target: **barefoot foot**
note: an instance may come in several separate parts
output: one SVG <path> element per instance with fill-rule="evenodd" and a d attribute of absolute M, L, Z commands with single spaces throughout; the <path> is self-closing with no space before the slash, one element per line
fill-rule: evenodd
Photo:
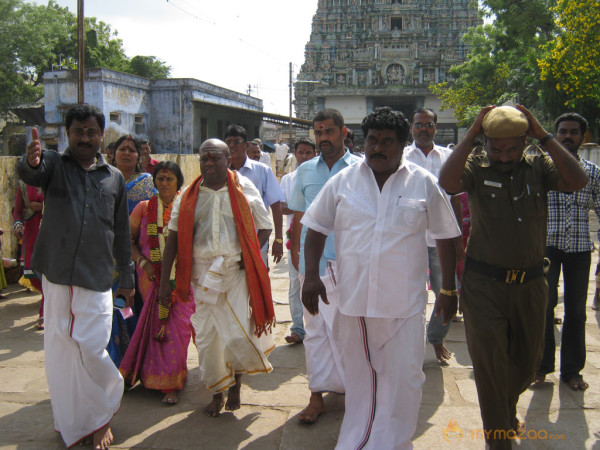
<path fill-rule="evenodd" d="M 213 395 L 212 401 L 203 410 L 204 414 L 210 417 L 218 417 L 222 408 L 223 408 L 224 402 L 223 397 L 223 393 Z"/>
<path fill-rule="evenodd" d="M 531 387 L 537 387 L 542 386 L 545 382 L 546 374 L 537 372 L 535 376 L 532 384 Z"/>
<path fill-rule="evenodd" d="M 322 395 L 321 393 L 312 393 L 307 407 L 296 416 L 302 423 L 309 424 L 313 424 L 317 422 L 319 416 L 325 413 L 326 411 Z"/>
<path fill-rule="evenodd" d="M 568 385 L 572 390 L 577 391 L 584 391 L 589 388 L 589 384 L 584 381 L 582 377 L 575 377 L 568 380 L 565 380 Z"/>
<path fill-rule="evenodd" d="M 225 410 L 232 411 L 240 409 L 241 405 L 240 391 L 241 387 L 241 373 L 235 376 L 236 381 L 235 385 L 229 388 L 227 401 L 225 405 Z"/>
<path fill-rule="evenodd" d="M 167 393 L 166 393 L 162 400 L 162 402 L 167 404 L 168 405 L 173 405 L 177 404 L 178 400 L 178 395 L 177 391 L 172 391 Z"/>
<path fill-rule="evenodd" d="M 435 353 L 436 359 L 437 359 L 442 363 L 446 363 L 451 357 L 451 352 L 447 349 L 443 343 L 439 343 L 441 344 L 435 344 L 433 345 Z"/>
<path fill-rule="evenodd" d="M 108 424 L 107 425 L 93 434 L 93 448 L 96 450 L 102 450 L 109 449 L 110 444 L 112 444 L 113 440 L 113 436 L 110 428 Z"/>

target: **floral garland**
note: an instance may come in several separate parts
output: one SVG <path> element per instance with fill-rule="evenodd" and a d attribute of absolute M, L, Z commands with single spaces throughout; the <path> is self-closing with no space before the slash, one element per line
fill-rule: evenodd
<path fill-rule="evenodd" d="M 149 200 L 147 209 L 148 213 L 147 220 L 148 220 L 147 231 L 150 249 L 150 258 L 155 278 L 155 282 L 159 286 L 162 267 L 162 260 L 161 256 L 164 251 L 165 243 L 165 224 L 169 224 L 173 202 L 165 206 L 163 202 L 158 196 L 154 196 Z M 161 326 L 159 333 L 154 337 L 157 341 L 162 342 L 166 340 L 165 330 L 171 308 L 159 304 L 159 319 Z"/>

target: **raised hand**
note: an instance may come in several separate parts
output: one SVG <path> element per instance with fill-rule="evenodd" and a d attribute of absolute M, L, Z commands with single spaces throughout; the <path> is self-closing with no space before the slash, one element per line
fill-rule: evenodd
<path fill-rule="evenodd" d="M 27 149 L 27 158 L 28 162 L 31 167 L 38 167 L 41 161 L 42 151 L 41 142 L 39 141 L 39 137 L 38 130 L 34 127 L 32 130 L 32 141 L 28 144 Z"/>

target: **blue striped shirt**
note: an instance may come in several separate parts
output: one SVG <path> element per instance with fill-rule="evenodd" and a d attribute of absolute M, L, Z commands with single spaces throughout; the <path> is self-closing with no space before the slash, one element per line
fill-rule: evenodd
<path fill-rule="evenodd" d="M 593 251 L 593 243 L 590 236 L 589 225 L 589 211 L 593 209 L 600 219 L 600 167 L 578 156 L 578 160 L 583 167 L 589 179 L 588 183 L 582 190 L 572 193 L 553 191 L 548 192 L 548 224 L 547 245 L 568 253 Z M 598 237 L 600 240 L 600 230 L 598 230 Z"/>

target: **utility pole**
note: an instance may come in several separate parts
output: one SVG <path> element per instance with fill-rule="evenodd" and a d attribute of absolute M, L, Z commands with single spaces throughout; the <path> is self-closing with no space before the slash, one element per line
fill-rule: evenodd
<path fill-rule="evenodd" d="M 84 0 L 78 0 L 78 13 L 77 17 L 78 29 L 78 80 L 79 78 L 78 87 L 78 104 L 84 104 L 84 91 L 85 57 L 84 30 Z"/>
<path fill-rule="evenodd" d="M 293 148 L 293 142 L 292 133 L 293 129 L 292 122 L 292 102 L 293 80 L 293 65 L 291 61 L 289 64 L 289 135 L 290 149 Z"/>

